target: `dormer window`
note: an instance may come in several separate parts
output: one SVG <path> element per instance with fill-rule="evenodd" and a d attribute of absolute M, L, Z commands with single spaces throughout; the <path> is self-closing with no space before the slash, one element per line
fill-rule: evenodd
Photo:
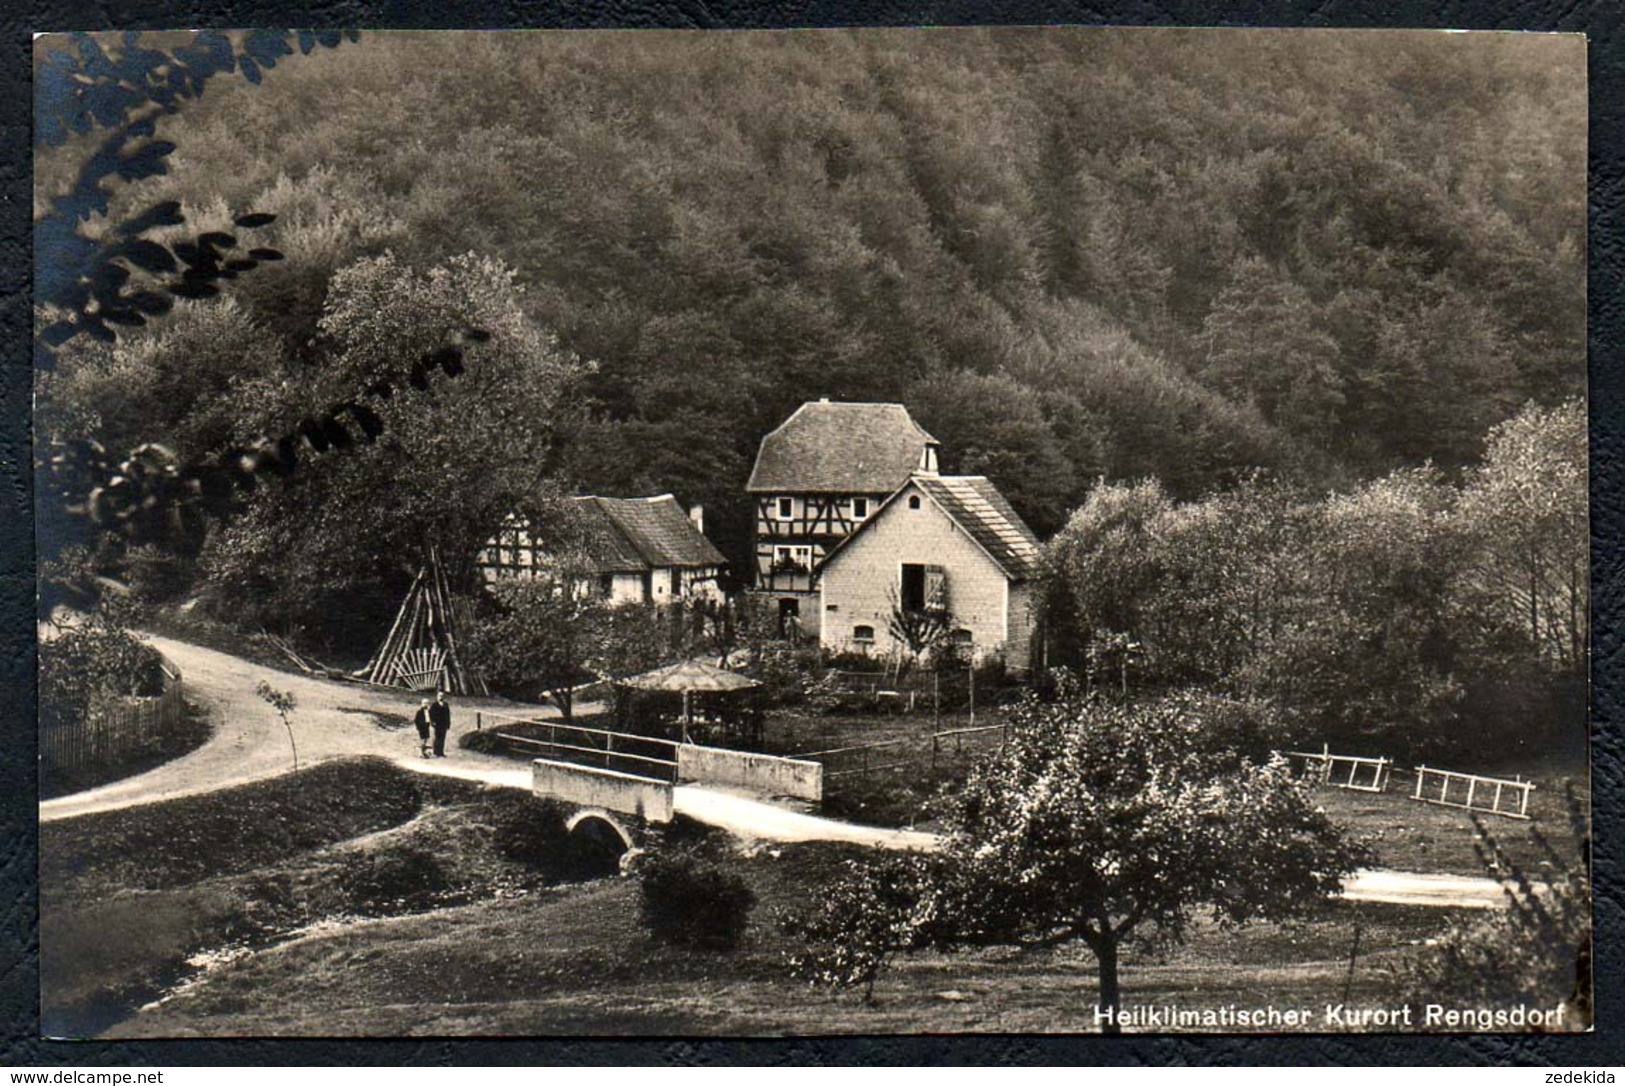
<path fill-rule="evenodd" d="M 865 497 L 858 497 L 853 499 L 852 508 L 852 515 L 855 520 L 861 520 L 867 518 L 869 514 L 869 500 Z"/>
<path fill-rule="evenodd" d="M 790 497 L 781 497 L 777 499 L 777 518 L 780 520 L 791 520 L 794 516 L 794 500 Z"/>

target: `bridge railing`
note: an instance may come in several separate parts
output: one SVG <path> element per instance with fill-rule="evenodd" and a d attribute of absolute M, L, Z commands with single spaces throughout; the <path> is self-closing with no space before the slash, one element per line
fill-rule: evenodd
<path fill-rule="evenodd" d="M 678 780 L 677 741 L 657 737 L 643 736 L 542 718 L 507 717 L 481 711 L 477 724 L 483 731 L 487 718 L 526 725 L 535 733 L 529 736 L 499 734 L 500 741 L 530 756 L 619 772 L 672 784 Z"/>

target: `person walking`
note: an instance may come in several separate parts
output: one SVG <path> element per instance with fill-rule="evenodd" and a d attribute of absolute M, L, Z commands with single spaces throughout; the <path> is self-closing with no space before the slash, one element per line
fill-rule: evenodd
<path fill-rule="evenodd" d="M 425 758 L 430 757 L 431 707 L 431 701 L 427 698 L 423 698 L 413 719 L 420 741 L 420 755 Z"/>
<path fill-rule="evenodd" d="M 435 757 L 445 757 L 445 741 L 451 725 L 450 707 L 446 700 L 444 690 L 437 690 L 434 703 L 428 707 L 429 720 L 433 731 L 433 753 Z"/>

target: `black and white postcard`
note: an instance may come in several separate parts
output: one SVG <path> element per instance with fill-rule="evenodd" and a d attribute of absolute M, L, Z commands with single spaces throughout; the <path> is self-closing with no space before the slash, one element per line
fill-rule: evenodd
<path fill-rule="evenodd" d="M 34 41 L 35 459 L 39 569 L 41 1031 L 63 1038 L 994 1034 L 1575 1033 L 1592 1028 L 1586 350 L 1586 49 L 1579 35 L 1008 27 L 781 31 L 433 32 L 260 29 L 43 35 Z"/>

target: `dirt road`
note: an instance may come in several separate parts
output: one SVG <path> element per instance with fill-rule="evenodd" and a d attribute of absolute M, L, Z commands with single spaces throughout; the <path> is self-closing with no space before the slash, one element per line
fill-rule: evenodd
<path fill-rule="evenodd" d="M 475 727 L 475 711 L 535 716 L 538 709 L 495 699 L 454 698 L 448 758 L 424 760 L 419 754 L 416 731 L 407 723 L 419 700 L 409 692 L 292 675 L 214 650 L 154 635 L 147 639 L 182 671 L 187 697 L 206 713 L 215 730 L 209 741 L 191 753 L 148 772 L 94 789 L 40 803 L 41 822 L 200 794 L 285 773 L 293 766 L 289 737 L 276 713 L 255 692 L 260 681 L 293 694 L 297 703 L 290 720 L 301 766 L 339 757 L 374 755 L 390 758 L 405 768 L 529 788 L 530 771 L 507 759 L 454 748 L 456 736 Z"/>

